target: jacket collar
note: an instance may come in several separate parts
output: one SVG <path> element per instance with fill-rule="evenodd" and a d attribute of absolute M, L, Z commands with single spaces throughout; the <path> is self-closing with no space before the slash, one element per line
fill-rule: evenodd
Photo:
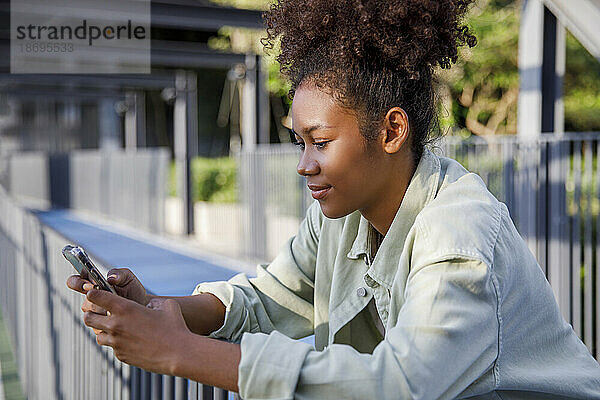
<path fill-rule="evenodd" d="M 435 197 L 439 186 L 440 172 L 440 159 L 428 149 L 425 149 L 420 161 L 410 182 L 404 197 L 389 229 L 367 273 L 375 280 L 390 289 L 396 266 L 402 252 L 407 235 L 420 211 Z M 360 218 L 357 235 L 347 256 L 352 259 L 357 259 L 361 255 L 368 253 L 368 241 L 369 231 L 373 228 L 367 219 L 359 214 Z"/>

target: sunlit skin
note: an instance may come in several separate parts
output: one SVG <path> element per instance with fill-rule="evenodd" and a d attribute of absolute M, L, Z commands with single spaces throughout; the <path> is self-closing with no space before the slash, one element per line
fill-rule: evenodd
<path fill-rule="evenodd" d="M 212 294 L 178 297 L 162 297 L 148 295 L 139 280 L 128 269 L 114 269 L 109 272 L 108 280 L 115 288 L 118 294 L 92 289 L 92 284 L 75 274 L 67 280 L 67 286 L 86 295 L 82 308 L 85 324 L 94 330 L 98 344 L 112 347 L 116 357 L 125 362 L 153 372 L 180 376 L 200 382 L 238 392 L 238 369 L 242 353 L 239 345 L 208 338 L 204 336 L 221 327 L 224 321 L 225 306 Z M 302 85 L 296 92 L 292 106 L 292 123 L 302 150 L 297 169 L 314 189 L 330 188 L 325 196 L 318 200 L 324 214 L 330 218 L 339 218 L 358 210 L 382 235 L 386 234 L 400 205 L 415 168 L 410 148 L 408 117 L 400 106 L 389 109 L 376 140 L 367 143 L 360 133 L 357 114 L 342 107 L 329 95 L 310 85 Z"/>
<path fill-rule="evenodd" d="M 394 107 L 389 110 L 376 140 L 368 143 L 361 134 L 356 113 L 344 108 L 329 95 L 312 85 L 304 84 L 296 91 L 292 106 L 292 121 L 294 134 L 302 152 L 297 168 L 299 174 L 305 176 L 310 189 L 324 187 L 331 187 L 324 198 L 317 198 L 324 214 L 330 218 L 340 218 L 358 210 L 382 235 L 386 234 L 399 207 L 415 169 L 409 142 L 409 122 L 406 113 L 399 107 Z"/>

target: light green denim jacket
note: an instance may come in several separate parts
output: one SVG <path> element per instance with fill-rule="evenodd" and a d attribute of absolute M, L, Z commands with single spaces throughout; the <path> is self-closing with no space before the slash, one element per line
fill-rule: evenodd
<path fill-rule="evenodd" d="M 193 293 L 210 292 L 217 296 L 227 308 L 224 325 L 209 336 L 242 343 L 238 385 L 243 399 L 447 399 L 473 397 L 480 399 L 552 399 L 565 398 L 600 399 L 600 367 L 561 315 L 551 289 L 540 267 L 513 225 L 506 206 L 489 193 L 480 177 L 467 171 L 455 161 L 426 151 L 418 166 L 401 205 L 372 263 L 367 259 L 370 224 L 357 212 L 336 220 L 324 217 L 317 202 L 311 205 L 297 233 L 270 265 L 258 265 L 255 279 L 240 273 L 227 282 L 200 283 Z M 377 329 L 367 304 L 373 299 L 386 332 L 384 338 Z M 315 333 L 315 347 L 293 339 Z"/>

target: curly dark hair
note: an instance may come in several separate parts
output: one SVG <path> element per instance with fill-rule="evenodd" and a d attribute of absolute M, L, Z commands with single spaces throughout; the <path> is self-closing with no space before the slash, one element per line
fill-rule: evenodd
<path fill-rule="evenodd" d="M 309 82 L 333 95 L 341 105 L 355 111 L 359 117 L 361 134 L 368 140 L 375 140 L 387 111 L 392 107 L 399 106 L 406 110 L 411 128 L 411 150 L 417 163 L 426 144 L 434 138 L 435 99 L 433 85 L 433 70 L 437 65 L 448 69 L 457 59 L 459 46 L 466 44 L 473 48 L 478 40 L 461 21 L 472 0 L 279 0 L 263 15 L 268 35 L 261 40 L 267 50 L 272 49 L 278 38 L 281 38 L 281 52 L 277 58 L 281 66 L 281 72 L 291 80 L 290 99 L 302 83 Z"/>

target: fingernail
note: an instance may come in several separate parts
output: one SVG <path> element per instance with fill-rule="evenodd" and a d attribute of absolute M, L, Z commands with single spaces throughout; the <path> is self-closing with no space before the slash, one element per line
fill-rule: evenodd
<path fill-rule="evenodd" d="M 83 286 L 83 289 L 87 291 L 88 291 L 93 288 L 93 285 L 89 283 L 85 283 Z"/>
<path fill-rule="evenodd" d="M 108 279 L 114 278 L 112 279 L 117 279 L 117 276 L 115 274 L 111 274 L 107 276 L 107 280 Z"/>

